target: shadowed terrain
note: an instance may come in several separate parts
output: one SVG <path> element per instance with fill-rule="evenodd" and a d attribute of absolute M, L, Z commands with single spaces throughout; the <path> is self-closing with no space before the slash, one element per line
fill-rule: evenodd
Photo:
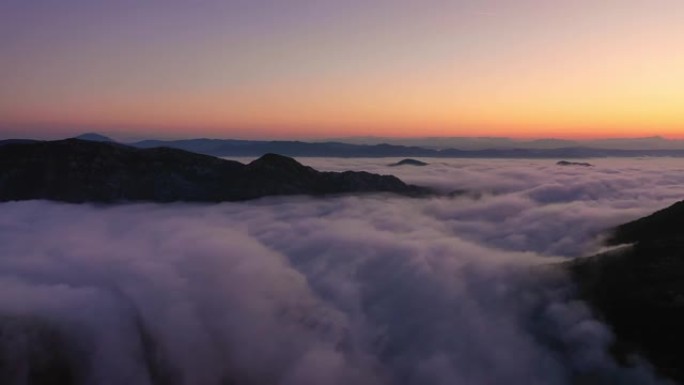
<path fill-rule="evenodd" d="M 616 356 L 624 363 L 630 364 L 630 356 L 637 353 L 647 357 L 661 373 L 680 382 L 684 382 L 684 287 L 684 202 L 680 202 L 651 215 L 617 227 L 608 239 L 607 244 L 613 246 L 624 244 L 630 245 L 596 256 L 573 261 L 571 267 L 584 297 L 615 331 L 617 341 L 613 348 Z"/>
<path fill-rule="evenodd" d="M 61 141 L 6 144 L 0 148 L 0 201 L 43 199 L 68 202 L 104 202 L 137 201 L 163 202 L 182 201 L 213 202 L 246 200 L 275 195 L 318 195 L 348 193 L 387 192 L 408 195 L 427 194 L 427 189 L 406 184 L 394 176 L 372 174 L 365 172 L 320 172 L 299 163 L 291 158 L 273 154 L 267 154 L 246 165 L 241 163 L 169 148 L 138 149 L 120 144 L 69 139 Z"/>

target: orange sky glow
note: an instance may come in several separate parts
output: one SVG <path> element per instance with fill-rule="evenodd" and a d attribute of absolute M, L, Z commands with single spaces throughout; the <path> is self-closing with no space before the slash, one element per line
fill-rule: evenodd
<path fill-rule="evenodd" d="M 198 1 L 102 2 L 81 0 L 31 3 L 11 0 L 0 5 L 0 80 L 0 137 L 24 132 L 28 136 L 97 130 L 111 134 L 165 137 L 312 138 L 355 136 L 484 136 L 580 138 L 651 136 L 684 138 L 684 1 L 549 1 L 390 1 L 310 2 L 293 0 L 286 9 L 276 1 Z"/>

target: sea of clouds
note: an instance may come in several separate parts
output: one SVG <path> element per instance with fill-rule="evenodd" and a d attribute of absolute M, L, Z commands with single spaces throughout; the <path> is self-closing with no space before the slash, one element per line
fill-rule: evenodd
<path fill-rule="evenodd" d="M 470 192 L 460 196 L 416 199 L 385 195 L 346 196 L 322 198 L 292 197 L 213 205 L 143 204 L 111 206 L 71 205 L 39 201 L 0 203 L 0 384 L 31 384 L 43 367 L 67 366 L 67 378 L 82 384 L 152 384 L 158 385 L 293 384 L 658 384 L 647 363 L 621 369 L 606 351 L 613 337 L 578 298 L 560 263 L 601 249 L 601 236 L 611 227 L 662 208 L 684 197 L 684 165 L 674 159 L 593 160 L 595 167 L 562 167 L 543 160 L 430 160 L 427 167 L 387 167 L 394 160 L 304 158 L 301 162 L 323 170 L 361 170 L 396 175 L 406 181 L 446 191 L 463 190 Z"/>

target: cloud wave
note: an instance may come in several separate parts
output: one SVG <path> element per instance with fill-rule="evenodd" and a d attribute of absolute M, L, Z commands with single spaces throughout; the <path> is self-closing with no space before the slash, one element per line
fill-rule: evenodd
<path fill-rule="evenodd" d="M 632 368 L 619 368 L 606 352 L 613 336 L 576 298 L 574 288 L 557 263 L 599 247 L 596 236 L 606 228 L 658 206 L 682 192 L 677 166 L 666 162 L 644 168 L 638 163 L 613 164 L 593 170 L 560 170 L 540 162 L 473 161 L 439 164 L 402 172 L 407 181 L 484 191 L 480 198 L 409 199 L 382 195 L 317 199 L 294 197 L 215 205 L 134 205 L 110 207 L 32 202 L 0 204 L 0 357 L 4 362 L 56 364 L 72 368 L 71 377 L 88 384 L 547 384 L 657 383 L 646 363 Z M 386 160 L 347 160 L 338 165 L 316 158 L 308 163 L 324 168 L 343 167 L 382 172 Z M 38 375 L 30 370 L 0 370 L 2 383 L 13 384 Z"/>

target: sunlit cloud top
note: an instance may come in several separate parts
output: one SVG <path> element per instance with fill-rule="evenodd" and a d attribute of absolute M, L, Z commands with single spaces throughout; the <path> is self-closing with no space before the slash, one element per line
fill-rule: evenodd
<path fill-rule="evenodd" d="M 684 2 L 678 0 L 476 1 L 405 0 L 347 1 L 264 0 L 192 1 L 3 0 L 0 11 L 0 136 L 21 133 L 45 135 L 59 131 L 95 129 L 111 133 L 142 133 L 159 136 L 193 136 L 286 138 L 331 137 L 362 135 L 391 136 L 433 136 L 594 137 L 659 135 L 684 137 Z"/>

